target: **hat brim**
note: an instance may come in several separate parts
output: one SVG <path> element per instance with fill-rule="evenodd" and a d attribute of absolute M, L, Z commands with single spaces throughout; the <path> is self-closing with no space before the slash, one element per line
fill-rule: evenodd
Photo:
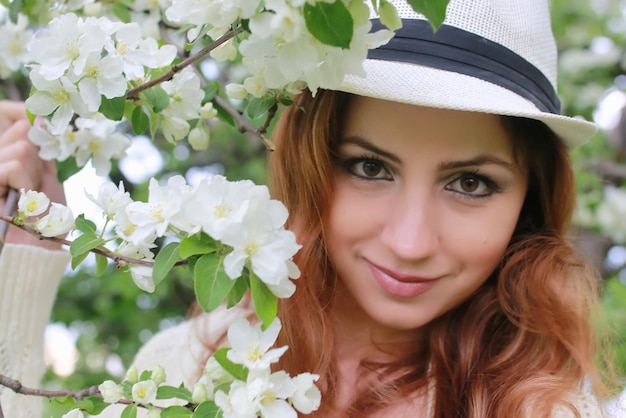
<path fill-rule="evenodd" d="M 366 76 L 347 75 L 338 90 L 363 96 L 422 106 L 523 117 L 541 121 L 553 130 L 570 149 L 582 144 L 593 136 L 597 131 L 596 125 L 583 119 L 569 117 L 540 111 L 533 103 L 511 91 L 491 83 L 470 76 L 420 65 L 371 59 L 367 59 L 363 65 Z"/>

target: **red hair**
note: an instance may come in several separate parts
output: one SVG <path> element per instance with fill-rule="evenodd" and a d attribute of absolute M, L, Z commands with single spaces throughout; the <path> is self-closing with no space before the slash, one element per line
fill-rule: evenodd
<path fill-rule="evenodd" d="M 597 276 L 578 256 L 566 238 L 575 200 L 574 177 L 566 148 L 545 125 L 537 121 L 504 116 L 501 121 L 510 134 L 518 160 L 526 167 L 529 178 L 528 192 L 515 233 L 499 267 L 468 300 L 424 327 L 424 343 L 393 364 L 363 364 L 363 373 L 383 373 L 396 379 L 373 386 L 359 394 L 345 417 L 361 416 L 397 403 L 431 384 L 435 395 L 435 417 L 474 417 L 548 416 L 557 403 L 573 409 L 567 398 L 576 393 L 585 377 L 600 382 L 594 362 L 597 340 L 592 321 L 597 305 Z M 341 123 L 350 95 L 321 90 L 315 97 L 305 93 L 282 114 L 274 132 L 276 150 L 270 157 L 270 184 L 275 198 L 282 200 L 290 212 L 289 227 L 295 231 L 302 248 L 295 260 L 302 272 L 294 297 L 280 301 L 278 314 L 284 326 L 277 344 L 291 346 L 277 366 L 293 374 L 308 371 L 319 374 L 323 397 L 322 407 L 314 416 L 323 417 L 335 414 L 337 367 L 333 359 L 334 341 L 330 309 L 337 277 L 325 251 L 323 222 L 333 195 L 332 154 L 342 129 Z"/>

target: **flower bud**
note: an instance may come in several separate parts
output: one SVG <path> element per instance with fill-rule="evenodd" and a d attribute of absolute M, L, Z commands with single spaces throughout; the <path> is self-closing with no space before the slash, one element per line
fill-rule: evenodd
<path fill-rule="evenodd" d="M 196 404 L 200 404 L 208 399 L 208 394 L 206 388 L 206 386 L 202 383 L 196 383 L 193 388 L 191 401 Z"/>
<path fill-rule="evenodd" d="M 231 40 L 223 43 L 211 51 L 210 52 L 210 56 L 217 61 L 222 61 L 220 62 L 229 61 L 233 61 L 237 55 L 237 51 Z"/>
<path fill-rule="evenodd" d="M 232 83 L 230 83 L 225 86 L 225 90 L 228 96 L 233 99 L 237 100 L 241 100 L 247 97 L 248 93 L 242 84 Z"/>
<path fill-rule="evenodd" d="M 136 367 L 132 366 L 127 371 L 126 375 L 125 380 L 132 384 L 134 384 L 138 382 L 139 377 L 139 373 Z"/>
<path fill-rule="evenodd" d="M 112 404 L 117 402 L 123 398 L 123 388 L 111 380 L 107 380 L 98 386 L 99 390 L 104 402 Z"/>
<path fill-rule="evenodd" d="M 210 119 L 215 118 L 218 114 L 217 110 L 214 107 L 212 102 L 206 102 L 200 109 L 199 113 L 201 118 L 206 120 Z"/>
<path fill-rule="evenodd" d="M 194 150 L 198 151 L 202 150 L 206 150 L 208 148 L 210 137 L 210 131 L 201 125 L 200 125 L 190 131 L 188 138 L 188 141 Z"/>
<path fill-rule="evenodd" d="M 165 382 L 166 378 L 165 370 L 164 369 L 161 365 L 157 365 L 152 371 L 151 375 L 151 379 L 154 381 L 157 386 L 164 382 Z"/>

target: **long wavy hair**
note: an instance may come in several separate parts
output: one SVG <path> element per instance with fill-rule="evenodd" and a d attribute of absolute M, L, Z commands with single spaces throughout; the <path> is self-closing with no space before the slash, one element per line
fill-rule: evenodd
<path fill-rule="evenodd" d="M 277 366 L 293 374 L 309 371 L 319 374 L 323 403 L 315 417 L 339 416 L 360 417 L 401 402 L 409 395 L 427 390 L 434 394 L 434 413 L 437 418 L 548 416 L 556 404 L 574 410 L 570 396 L 577 391 L 585 378 L 600 383 L 594 360 L 597 346 L 592 314 L 597 310 L 597 275 L 575 253 L 567 238 L 575 199 L 574 176 L 566 148 L 544 124 L 533 120 L 504 116 L 500 118 L 511 138 L 517 160 L 526 167 L 529 178 L 527 194 L 515 232 L 501 263 L 486 281 L 468 300 L 424 327 L 424 342 L 392 364 L 362 364 L 361 373 L 395 377 L 371 385 L 360 392 L 348 410 L 336 412 L 338 368 L 333 356 L 335 342 L 330 308 L 332 304 L 337 277 L 325 251 L 324 222 L 333 194 L 333 152 L 340 137 L 345 110 L 351 100 L 349 94 L 320 90 L 315 97 L 303 93 L 281 116 L 273 135 L 276 145 L 269 162 L 270 184 L 274 197 L 283 201 L 290 212 L 289 227 L 295 231 L 302 248 L 295 259 L 302 272 L 294 296 L 279 303 L 279 315 L 284 326 L 277 344 L 290 347 Z"/>

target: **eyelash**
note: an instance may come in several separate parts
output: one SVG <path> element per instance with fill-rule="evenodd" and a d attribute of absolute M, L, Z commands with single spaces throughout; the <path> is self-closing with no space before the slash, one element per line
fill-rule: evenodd
<path fill-rule="evenodd" d="M 480 174 L 479 170 L 472 170 L 459 173 L 455 176 L 453 180 L 448 182 L 445 186 L 445 190 L 452 192 L 465 199 L 474 200 L 485 199 L 502 190 L 495 181 L 490 177 L 484 174 Z M 373 155 L 368 155 L 364 154 L 356 157 L 348 158 L 343 161 L 342 165 L 349 174 L 360 180 L 367 181 L 393 181 L 393 176 L 383 161 Z M 474 194 L 467 192 L 458 191 L 451 188 L 451 185 L 467 177 L 472 177 L 479 181 L 487 189 L 486 193 L 480 194 Z M 366 176 L 358 173 L 355 167 L 359 163 L 371 162 L 376 164 L 388 175 L 383 178 Z"/>
<path fill-rule="evenodd" d="M 385 181 L 392 181 L 393 177 L 391 174 L 390 170 L 386 167 L 385 163 L 375 156 L 371 155 L 367 155 L 363 154 L 356 157 L 349 158 L 342 162 L 344 169 L 351 175 L 361 180 L 368 181 L 376 181 L 380 180 Z M 372 177 L 357 173 L 355 166 L 361 163 L 365 163 L 369 162 L 377 164 L 386 175 L 384 178 L 376 177 Z"/>
<path fill-rule="evenodd" d="M 500 191 L 501 189 L 493 179 L 486 175 L 480 174 L 478 170 L 474 170 L 460 173 L 451 181 L 446 184 L 445 189 L 458 195 L 463 198 L 474 200 L 483 199 L 487 198 Z M 475 194 L 467 192 L 458 191 L 451 188 L 451 185 L 465 178 L 474 178 L 484 185 L 487 189 L 485 193 L 479 194 Z"/>

